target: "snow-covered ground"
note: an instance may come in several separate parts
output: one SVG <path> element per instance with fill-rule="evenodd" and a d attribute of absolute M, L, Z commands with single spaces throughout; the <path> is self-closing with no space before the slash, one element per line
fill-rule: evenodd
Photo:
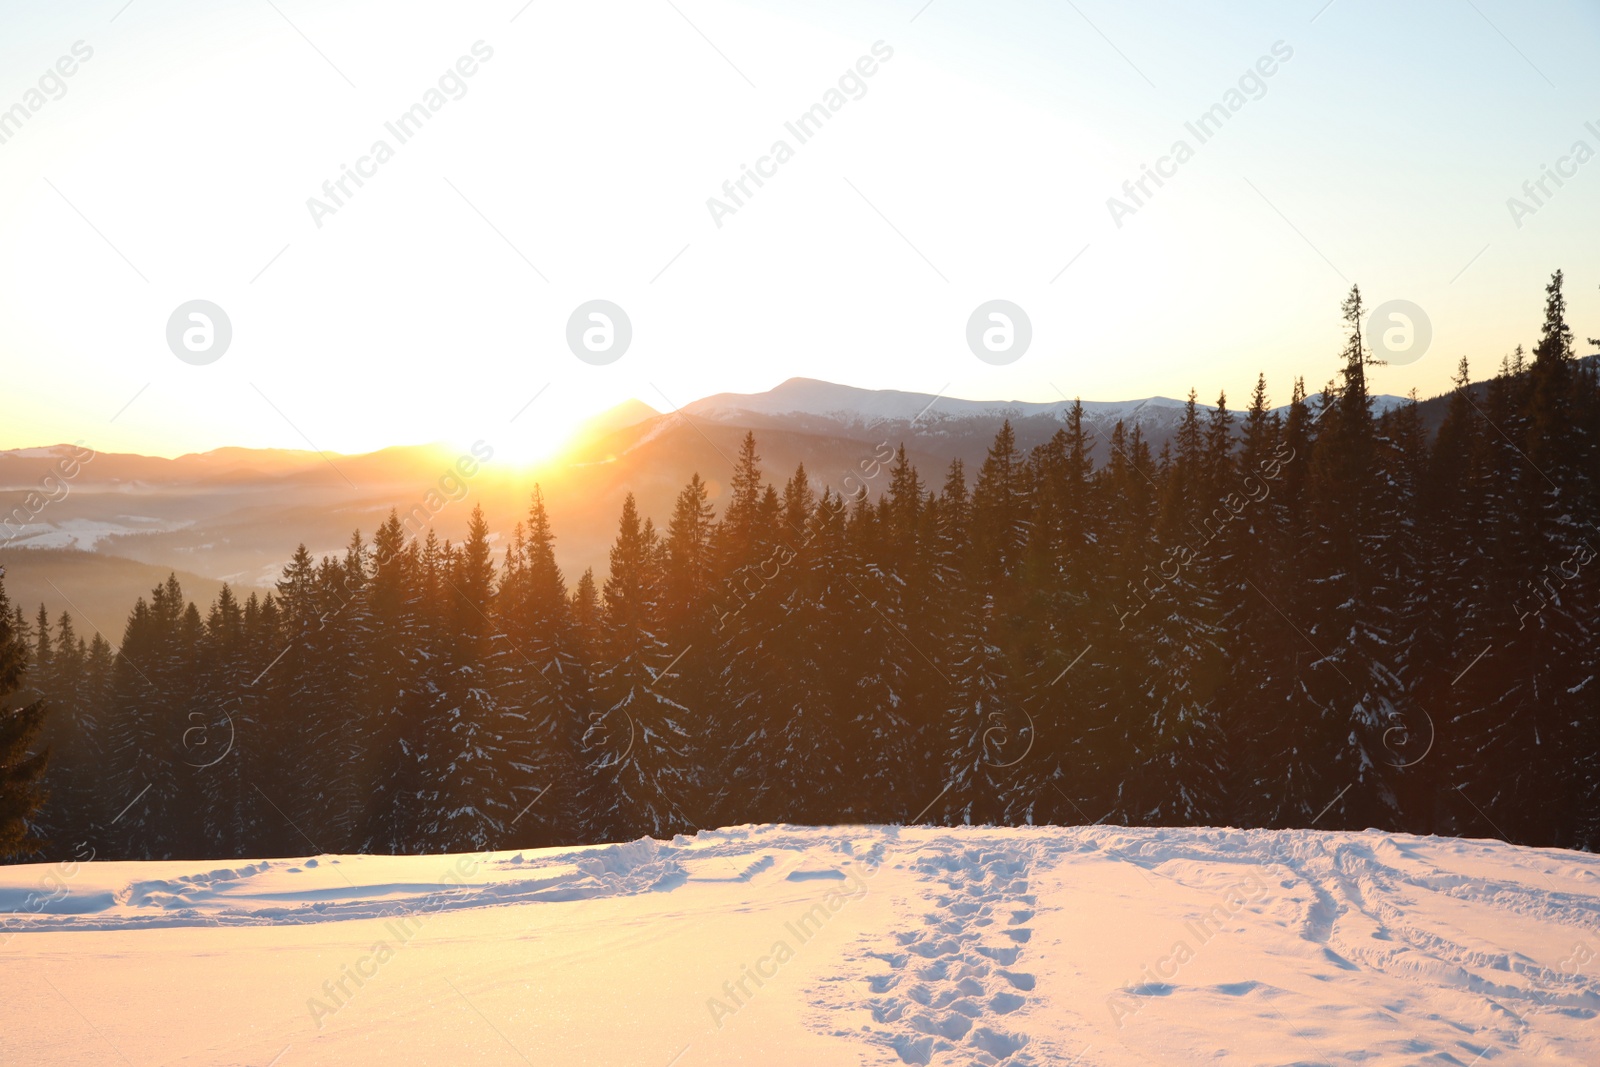
<path fill-rule="evenodd" d="M 1545 1064 L 1600 1064 L 1600 863 L 1594 856 L 1486 842 L 1383 834 L 1110 828 L 971 829 L 756 826 L 607 846 L 484 855 L 18 866 L 0 869 L 0 1064 L 600 1064 L 687 1067 L 709 1064 Z"/>

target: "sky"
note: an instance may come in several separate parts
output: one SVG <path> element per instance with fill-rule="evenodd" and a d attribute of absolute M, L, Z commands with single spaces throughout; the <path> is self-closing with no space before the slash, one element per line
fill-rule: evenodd
<path fill-rule="evenodd" d="M 493 440 L 502 454 L 538 456 L 581 418 L 632 397 L 665 411 L 711 393 L 762 391 L 794 376 L 979 399 L 1122 399 L 1226 392 L 1238 408 L 1262 371 L 1277 403 L 1301 375 L 1314 390 L 1336 373 L 1342 297 L 1358 282 L 1370 307 L 1403 301 L 1426 317 L 1429 346 L 1375 372 L 1377 392 L 1445 392 L 1461 356 L 1484 378 L 1516 344 L 1535 341 L 1547 276 L 1562 267 L 1578 337 L 1600 330 L 1600 71 L 1600 5 L 1476 0 L 1254 2 L 627 0 L 612 3 L 108 0 L 93 4 L 0 4 L 0 449 L 82 440 L 98 450 L 173 455 L 230 445 L 364 451 L 404 442 Z M 983 359 L 968 337 L 1005 322 L 973 314 L 998 299 L 1027 315 L 1029 343 Z M 625 312 L 631 339 L 579 313 L 596 299 Z M 230 339 L 219 349 L 217 324 L 187 318 L 193 300 L 222 309 Z M 826 114 L 803 139 L 788 127 L 818 104 Z M 1190 128 L 1216 104 L 1227 117 L 1198 132 Z"/>

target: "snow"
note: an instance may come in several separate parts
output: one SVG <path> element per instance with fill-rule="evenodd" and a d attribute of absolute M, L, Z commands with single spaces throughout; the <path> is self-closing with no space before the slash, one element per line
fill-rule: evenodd
<path fill-rule="evenodd" d="M 187 522 L 160 523 L 156 520 L 145 520 L 148 525 L 130 526 L 123 523 L 83 518 L 71 518 L 58 521 L 42 521 L 15 526 L 15 538 L 8 547 L 51 549 L 76 548 L 92 552 L 102 540 L 145 533 L 172 531 L 191 524 Z M 48 516 L 47 508 L 39 514 Z"/>
<path fill-rule="evenodd" d="M 693 1067 L 700 1064 L 1163 1064 L 1179 1062 L 1476 1064 L 1599 1062 L 1600 861 L 1589 855 L 1479 841 L 1388 834 L 1171 828 L 943 828 L 751 826 L 615 845 L 470 855 L 35 865 L 0 868 L 0 1064 L 251 1064 L 550 1063 Z"/>
<path fill-rule="evenodd" d="M 13 449 L 0 451 L 0 456 L 6 456 L 29 459 L 65 458 L 81 455 L 75 446 L 59 445 Z"/>

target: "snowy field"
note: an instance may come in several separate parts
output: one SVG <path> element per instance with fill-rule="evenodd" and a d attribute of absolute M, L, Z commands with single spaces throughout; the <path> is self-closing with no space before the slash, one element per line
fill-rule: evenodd
<path fill-rule="evenodd" d="M 1097 828 L 987 829 L 801 828 L 758 826 L 618 845 L 471 856 L 345 857 L 247 862 L 94 863 L 0 868 L 0 1065 L 605 1064 L 688 1067 L 710 1064 L 1600 1064 L 1600 863 L 1594 856 L 1486 842 L 1367 833 Z"/>

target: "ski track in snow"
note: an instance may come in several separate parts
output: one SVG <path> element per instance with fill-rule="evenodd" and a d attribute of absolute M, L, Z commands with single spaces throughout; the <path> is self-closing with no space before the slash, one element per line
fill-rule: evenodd
<path fill-rule="evenodd" d="M 130 880 L 115 890 L 74 885 L 85 877 L 68 880 L 65 892 L 0 883 L 0 935 L 29 930 L 112 930 L 147 927 L 214 926 L 272 926 L 374 918 L 421 910 L 433 912 L 537 902 L 572 901 L 641 893 L 679 885 L 686 877 L 671 848 L 648 838 L 633 842 L 572 850 L 481 854 L 467 859 L 479 867 L 469 875 L 460 872 L 451 856 L 326 856 L 303 860 L 265 860 L 170 878 Z M 139 867 L 130 863 L 106 863 L 103 868 Z M 403 880 L 386 880 L 384 875 L 411 875 Z M 426 872 L 433 880 L 417 880 Z"/>
<path fill-rule="evenodd" d="M 41 953 L 62 975 L 75 951 L 93 955 L 95 931 L 342 923 L 404 912 L 531 908 L 524 919 L 556 934 L 578 914 L 550 904 L 626 897 L 631 934 L 586 959 L 582 932 L 561 950 L 562 967 L 638 969 L 613 954 L 647 950 L 645 931 L 754 915 L 762 941 L 787 917 L 830 892 L 877 903 L 839 906 L 830 937 L 799 949 L 799 962 L 756 993 L 733 1031 L 709 1030 L 699 1006 L 735 969 L 701 974 L 686 957 L 652 963 L 651 989 L 682 987 L 694 1005 L 668 1044 L 696 1047 L 699 1062 L 735 1062 L 761 1013 L 786 1000 L 809 1037 L 846 1050 L 840 1063 L 1033 1067 L 1181 1062 L 1471 1064 L 1600 1063 L 1600 860 L 1590 855 L 1480 841 L 1387 834 L 1185 828 L 941 828 L 748 826 L 612 845 L 477 855 L 459 880 L 444 876 L 462 856 L 354 856 L 233 862 L 90 863 L 60 877 L 62 887 L 43 896 L 38 886 L 59 868 L 44 864 L 0 869 L 0 964 Z M 610 1016 L 568 1007 L 570 1026 L 606 1027 Z M 1175 965 L 1169 951 L 1178 941 L 1193 952 Z"/>

